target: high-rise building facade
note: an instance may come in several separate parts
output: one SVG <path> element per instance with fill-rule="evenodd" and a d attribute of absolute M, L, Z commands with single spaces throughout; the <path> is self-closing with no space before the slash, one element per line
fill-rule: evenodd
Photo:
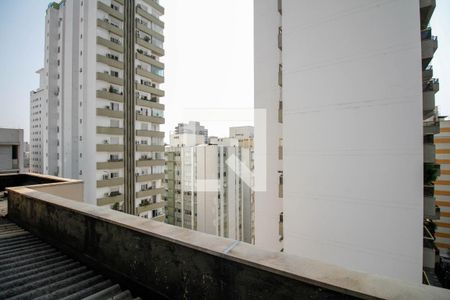
<path fill-rule="evenodd" d="M 265 112 L 265 116 L 255 115 L 255 163 L 256 174 L 266 172 L 265 189 L 255 192 L 255 244 L 262 247 L 283 251 L 365 272 L 387 276 L 417 283 L 422 282 L 424 254 L 424 189 L 424 170 L 438 167 L 426 157 L 432 139 L 437 118 L 434 101 L 434 92 L 427 93 L 436 83 L 429 74 L 429 64 L 438 43 L 428 26 L 435 5 L 435 0 L 365 1 L 328 1 L 254 0 L 255 59 L 255 109 Z"/>
<path fill-rule="evenodd" d="M 43 135 L 45 128 L 48 128 L 48 114 L 46 106 L 49 103 L 45 100 L 48 99 L 46 85 L 46 77 L 43 68 L 36 72 L 40 78 L 39 88 L 30 92 L 30 172 L 37 173 L 44 173 L 43 168 L 44 156 L 44 150 Z"/>
<path fill-rule="evenodd" d="M 443 256 L 444 255 L 450 258 L 450 120 L 440 120 L 440 133 L 435 136 L 434 142 L 436 145 L 436 161 L 440 166 L 440 170 L 439 175 L 434 185 L 429 187 L 434 189 L 435 198 L 430 197 L 428 203 L 428 214 L 430 219 L 436 220 L 435 234 L 436 240 L 436 245 Z"/>
<path fill-rule="evenodd" d="M 175 133 L 171 139 L 174 143 L 166 148 L 166 223 L 211 234 L 230 238 L 251 243 L 252 239 L 252 208 L 251 204 L 252 198 L 251 182 L 249 172 L 245 173 L 246 169 L 250 169 L 250 149 L 240 147 L 238 139 L 228 138 L 216 139 L 207 144 L 203 143 L 206 132 L 202 130 L 202 134 L 186 133 Z"/>
<path fill-rule="evenodd" d="M 41 130 L 42 172 L 46 174 L 83 179 L 85 192 L 84 198 L 86 202 L 122 210 L 127 213 L 163 220 L 162 185 L 164 162 L 164 134 L 159 128 L 164 122 L 164 105 L 159 101 L 164 94 L 159 85 L 164 82 L 164 65 L 160 60 L 164 54 L 163 43 L 164 39 L 163 32 L 164 24 L 161 19 L 165 9 L 155 0 L 99 0 L 95 1 L 77 0 L 66 0 L 59 3 L 50 3 L 45 17 L 46 27 L 45 54 L 44 68 L 40 73 L 45 84 L 42 88 L 44 95 L 40 97 L 43 104 Z"/>

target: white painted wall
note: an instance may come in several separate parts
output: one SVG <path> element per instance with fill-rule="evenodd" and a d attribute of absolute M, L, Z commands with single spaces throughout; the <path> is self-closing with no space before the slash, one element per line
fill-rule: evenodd
<path fill-rule="evenodd" d="M 284 122 L 284 214 L 285 252 L 319 260 L 360 271 L 387 276 L 415 283 L 421 283 L 422 254 L 423 176 L 421 55 L 418 0 L 379 1 L 375 0 L 315 1 L 283 0 Z"/>
<path fill-rule="evenodd" d="M 279 239 L 279 216 L 283 209 L 283 199 L 278 198 L 278 172 L 282 170 L 282 162 L 278 160 L 278 142 L 282 135 L 282 128 L 278 121 L 278 105 L 280 98 L 281 90 L 278 84 L 278 70 L 281 59 L 281 53 L 278 47 L 278 28 L 282 22 L 277 7 L 277 1 L 267 0 L 254 0 L 254 76 L 255 88 L 254 92 L 255 124 L 255 173 L 262 178 L 262 189 L 255 191 L 255 245 L 269 250 L 280 251 L 283 246 Z"/>

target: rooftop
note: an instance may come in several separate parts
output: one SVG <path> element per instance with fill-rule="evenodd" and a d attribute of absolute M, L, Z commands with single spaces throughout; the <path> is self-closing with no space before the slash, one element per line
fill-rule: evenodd
<path fill-rule="evenodd" d="M 82 187 L 82 182 L 61 180 L 52 183 L 34 184 L 48 177 L 28 174 L 24 178 L 19 175 L 10 175 L 8 193 L 8 227 L 17 229 L 16 225 L 31 233 L 30 238 L 37 242 L 39 238 L 45 242 L 38 245 L 47 249 L 55 247 L 54 253 L 65 255 L 93 270 L 94 274 L 100 274 L 130 291 L 134 297 L 176 299 L 226 299 L 243 298 L 247 299 L 310 298 L 321 299 L 326 298 L 433 299 L 449 299 L 450 291 L 435 287 L 410 284 L 391 279 L 353 271 L 304 258 L 283 253 L 265 251 L 248 244 L 185 229 L 125 214 L 105 208 L 93 206 L 66 198 L 76 198 L 73 191 Z M 38 287 L 30 284 L 22 292 L 30 293 Z M 0 273 L 5 266 L 0 252 Z M 62 196 L 69 189 L 73 192 Z M 17 186 L 29 182 L 28 186 Z M 14 258 L 14 252 L 7 252 Z M 56 180 L 54 176 L 47 180 Z M 9 289 L 1 290 L 7 293 Z"/>
<path fill-rule="evenodd" d="M 133 299 L 129 290 L 122 291 L 121 287 L 102 275 L 97 273 L 48 244 L 4 218 L 0 216 L 0 299 L 16 297 L 22 299 L 36 298 L 46 296 L 56 300 L 64 297 L 68 299 L 80 299 L 84 298 L 95 299 L 104 299 L 108 297 L 114 297 L 114 299 Z"/>

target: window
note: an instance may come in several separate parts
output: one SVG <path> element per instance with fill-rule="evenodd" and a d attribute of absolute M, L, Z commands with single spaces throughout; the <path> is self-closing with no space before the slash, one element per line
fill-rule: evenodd
<path fill-rule="evenodd" d="M 111 105 L 110 106 L 113 111 L 119 111 L 120 108 L 118 103 L 111 102 Z"/>
<path fill-rule="evenodd" d="M 111 119 L 110 122 L 110 127 L 119 128 L 120 126 L 120 121 L 115 119 Z"/>

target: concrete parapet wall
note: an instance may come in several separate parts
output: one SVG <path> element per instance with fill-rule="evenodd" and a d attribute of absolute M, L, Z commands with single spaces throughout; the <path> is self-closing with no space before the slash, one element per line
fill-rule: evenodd
<path fill-rule="evenodd" d="M 162 298 L 179 299 L 311 299 L 371 298 L 390 299 L 448 299 L 449 294 L 447 290 L 425 286 L 405 284 L 398 281 L 356 272 L 304 258 L 281 253 L 265 251 L 250 245 L 169 225 L 74 201 L 30 189 L 26 187 L 9 188 L 8 209 L 8 218 L 19 225 L 86 263 L 101 269 L 145 298 L 146 293 L 158 293 Z"/>

